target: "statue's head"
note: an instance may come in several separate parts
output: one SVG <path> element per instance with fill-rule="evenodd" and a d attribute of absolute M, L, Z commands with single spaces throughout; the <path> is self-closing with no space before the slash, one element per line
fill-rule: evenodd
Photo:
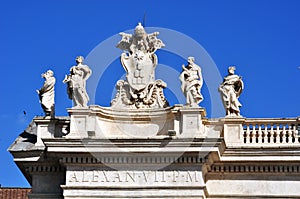
<path fill-rule="evenodd" d="M 235 66 L 229 66 L 228 69 L 228 73 L 230 74 L 234 74 L 235 69 L 236 70 Z"/>
<path fill-rule="evenodd" d="M 52 70 L 48 70 L 40 76 L 44 77 L 43 78 L 51 77 L 55 74 L 54 73 Z"/>
<path fill-rule="evenodd" d="M 188 63 L 190 64 L 194 63 L 195 59 L 194 57 L 188 57 Z"/>
<path fill-rule="evenodd" d="M 135 29 L 134 31 L 134 35 L 139 38 L 143 37 L 146 33 L 144 27 L 140 24 L 142 23 L 138 23 L 138 24 Z"/>
<path fill-rule="evenodd" d="M 53 76 L 54 74 L 55 73 L 51 70 L 49 70 L 46 72 L 49 76 Z"/>
<path fill-rule="evenodd" d="M 79 63 L 83 63 L 84 59 L 84 57 L 82 56 L 77 56 L 76 59 L 76 63 L 79 64 Z"/>

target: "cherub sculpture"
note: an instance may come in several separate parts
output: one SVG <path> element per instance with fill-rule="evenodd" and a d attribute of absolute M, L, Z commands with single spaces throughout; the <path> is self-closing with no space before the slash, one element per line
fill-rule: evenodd
<path fill-rule="evenodd" d="M 49 70 L 42 74 L 41 73 L 41 77 L 45 79 L 45 81 L 43 87 L 40 89 L 35 91 L 38 93 L 41 105 L 46 117 L 48 117 L 48 116 L 52 118 L 54 117 L 55 107 L 54 97 L 55 93 L 54 88 L 56 80 L 54 76 L 53 76 L 54 74 L 52 70 Z"/>
<path fill-rule="evenodd" d="M 70 74 L 65 76 L 65 78 L 62 83 L 67 83 L 68 87 L 67 86 L 67 91 L 69 98 L 73 100 L 74 106 L 76 108 L 86 108 L 89 100 L 89 97 L 86 91 L 86 81 L 90 76 L 92 72 L 90 68 L 86 65 L 83 64 L 84 59 L 83 56 L 78 56 L 77 58 L 76 56 L 76 61 L 77 65 L 70 68 Z"/>
<path fill-rule="evenodd" d="M 184 66 L 183 64 L 182 67 L 182 72 L 179 77 L 181 82 L 181 89 L 184 94 L 186 98 L 186 104 L 193 107 L 198 107 L 198 105 L 202 100 L 203 102 L 203 97 L 201 93 L 200 92 L 201 89 L 203 84 L 203 80 L 202 76 L 201 69 L 199 66 L 194 63 L 194 57 L 188 57 L 188 65 Z"/>
<path fill-rule="evenodd" d="M 226 116 L 231 117 L 239 117 L 240 115 L 240 107 L 242 106 L 238 99 L 244 88 L 244 84 L 242 80 L 241 76 L 235 75 L 234 72 L 236 68 L 234 66 L 230 66 L 228 69 L 228 75 L 224 78 L 223 83 L 219 86 L 219 90 L 224 107 L 226 111 Z"/>
<path fill-rule="evenodd" d="M 147 52 L 153 54 L 156 50 L 161 48 L 165 46 L 161 40 L 156 37 L 160 34 L 158 32 L 150 33 L 152 34 L 147 34 L 144 28 L 139 22 L 134 31 L 134 35 L 121 32 L 120 34 L 122 37 L 121 41 L 117 44 L 117 48 L 124 50 L 129 52 L 129 54 L 134 54 L 140 51 L 147 53 Z"/>

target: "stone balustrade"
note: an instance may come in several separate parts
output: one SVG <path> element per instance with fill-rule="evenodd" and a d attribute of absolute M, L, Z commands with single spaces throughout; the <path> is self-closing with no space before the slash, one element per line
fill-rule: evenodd
<path fill-rule="evenodd" d="M 298 133 L 299 119 L 246 119 L 243 126 L 244 128 L 243 135 L 242 137 L 244 138 L 243 143 L 250 144 L 299 144 L 300 138 Z"/>
<path fill-rule="evenodd" d="M 139 129 L 146 129 L 145 125 L 159 126 L 153 129 L 161 130 L 156 132 L 152 132 L 153 136 L 167 136 L 168 130 L 173 130 L 178 138 L 189 138 L 198 137 L 223 138 L 227 147 L 280 147 L 299 146 L 300 142 L 300 118 L 257 118 L 253 119 L 249 118 L 233 117 L 228 117 L 217 119 L 212 119 L 202 118 L 204 115 L 202 109 L 192 111 L 182 107 L 177 107 L 161 112 L 149 112 L 148 115 L 138 115 L 142 118 L 138 124 L 131 123 L 138 120 L 134 116 L 135 112 L 131 113 L 127 113 L 129 117 L 128 121 L 124 118 L 118 118 L 117 112 L 97 106 L 90 109 L 85 109 L 80 111 L 72 109 L 71 118 L 42 119 L 38 117 L 33 120 L 37 126 L 37 141 L 36 146 L 43 146 L 42 139 L 59 137 L 74 138 L 85 138 L 89 137 L 90 132 L 94 132 L 93 136 L 97 138 L 103 138 L 99 133 L 113 132 L 110 134 L 105 134 L 105 138 L 110 137 L 116 137 L 120 138 L 125 133 L 128 137 L 135 127 L 138 135 L 148 137 Z M 108 126 L 114 124 L 119 128 L 110 127 L 115 130 L 103 129 Z M 67 131 L 70 124 L 70 132 Z M 161 118 L 165 120 L 160 123 Z M 91 117 L 96 114 L 98 117 Z M 83 116 L 78 114 L 82 112 Z M 109 118 L 112 118 L 110 122 Z M 150 122 L 145 120 L 151 120 Z"/>
<path fill-rule="evenodd" d="M 245 118 L 225 118 L 220 120 L 223 122 L 223 127 L 224 139 L 227 147 L 280 147 L 299 146 L 300 142 L 300 136 L 298 130 L 300 127 L 300 118 L 259 118 L 255 119 Z"/>

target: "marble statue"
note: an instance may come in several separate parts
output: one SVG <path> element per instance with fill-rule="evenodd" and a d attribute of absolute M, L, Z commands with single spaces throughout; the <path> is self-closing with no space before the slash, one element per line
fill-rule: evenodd
<path fill-rule="evenodd" d="M 40 89 L 35 91 L 38 93 L 41 105 L 46 117 L 50 116 L 51 117 L 52 117 L 53 119 L 55 110 L 54 106 L 55 102 L 54 101 L 54 97 L 55 93 L 54 88 L 56 80 L 54 76 L 53 76 L 54 74 L 52 70 L 49 70 L 42 74 L 41 73 L 41 77 L 45 79 L 45 81 L 43 87 Z"/>
<path fill-rule="evenodd" d="M 188 63 L 186 66 L 182 65 L 182 72 L 179 77 L 181 82 L 181 89 L 184 94 L 186 98 L 186 105 L 194 107 L 198 107 L 198 105 L 202 100 L 203 102 L 203 97 L 200 91 L 202 87 L 203 83 L 202 73 L 201 72 L 201 68 L 193 62 L 195 61 L 194 57 L 188 57 Z"/>
<path fill-rule="evenodd" d="M 86 81 L 90 76 L 92 72 L 90 68 L 86 65 L 83 64 L 84 59 L 82 56 L 78 56 L 77 55 L 76 60 L 77 65 L 70 68 L 70 74 L 65 76 L 65 78 L 62 83 L 67 83 L 68 87 L 67 86 L 67 91 L 69 98 L 73 100 L 74 106 L 74 108 L 86 108 L 89 100 L 89 97 L 86 91 Z"/>
<path fill-rule="evenodd" d="M 163 93 L 163 89 L 167 86 L 165 82 L 155 79 L 155 71 L 158 61 L 157 57 L 155 54 L 156 51 L 164 46 L 163 42 L 157 38 L 158 32 L 147 34 L 143 26 L 139 23 L 134 30 L 134 34 L 120 33 L 122 37 L 121 41 L 117 44 L 117 48 L 126 51 L 121 54 L 121 63 L 126 73 L 126 80 L 119 80 L 116 85 L 117 91 L 117 95 L 111 102 L 111 107 L 122 108 L 130 108 L 134 109 L 143 108 L 160 108 L 167 107 L 168 103 Z"/>
<path fill-rule="evenodd" d="M 226 116 L 229 117 L 233 117 L 240 116 L 240 110 L 241 104 L 238 99 L 244 88 L 244 85 L 241 76 L 236 75 L 234 74 L 235 68 L 234 66 L 230 66 L 228 69 L 228 75 L 224 78 L 223 82 L 219 87 L 219 93 L 220 91 L 222 101 L 226 111 Z"/>

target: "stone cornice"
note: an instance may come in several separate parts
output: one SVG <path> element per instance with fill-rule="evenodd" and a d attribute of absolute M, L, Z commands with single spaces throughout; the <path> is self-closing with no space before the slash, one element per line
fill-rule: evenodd
<path fill-rule="evenodd" d="M 210 138 L 197 138 L 193 139 L 183 138 L 173 139 L 169 137 L 159 138 L 151 139 L 153 138 L 145 139 L 66 139 L 62 138 L 48 139 L 42 139 L 46 147 L 48 152 L 62 152 L 60 153 L 71 152 L 110 153 L 117 152 L 125 154 L 126 152 L 133 153 L 147 153 L 152 152 L 167 153 L 202 152 L 206 153 L 211 151 L 215 151 L 220 143 L 222 139 Z"/>

